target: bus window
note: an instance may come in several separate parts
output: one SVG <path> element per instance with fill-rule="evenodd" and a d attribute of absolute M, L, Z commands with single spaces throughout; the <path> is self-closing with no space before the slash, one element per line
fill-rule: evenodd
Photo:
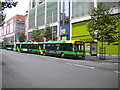
<path fill-rule="evenodd" d="M 60 44 L 60 45 L 59 49 L 65 51 L 72 51 L 72 44 L 70 43 L 66 43 L 64 44 Z"/>
<path fill-rule="evenodd" d="M 30 47 L 30 49 L 37 49 L 37 44 L 31 44 Z"/>
<path fill-rule="evenodd" d="M 51 50 L 57 50 L 57 48 L 56 44 L 51 44 Z"/>
<path fill-rule="evenodd" d="M 85 48 L 83 44 L 81 46 L 81 51 L 85 51 Z"/>
<path fill-rule="evenodd" d="M 84 44 L 73 44 L 73 51 L 85 51 L 85 47 Z"/>
<path fill-rule="evenodd" d="M 77 44 L 74 44 L 73 47 L 73 51 L 81 51 L 81 45 Z"/>
<path fill-rule="evenodd" d="M 51 50 L 50 44 L 47 44 L 45 48 L 47 50 Z"/>
<path fill-rule="evenodd" d="M 59 50 L 60 48 L 60 44 L 56 44 L 56 50 Z"/>
<path fill-rule="evenodd" d="M 46 46 L 46 50 L 57 50 L 57 46 L 54 44 L 47 44 Z"/>
<path fill-rule="evenodd" d="M 68 46 L 65 44 L 60 44 L 60 50 L 65 51 L 68 49 L 66 47 Z"/>
<path fill-rule="evenodd" d="M 28 45 L 24 44 L 20 47 L 23 48 L 28 48 Z"/>

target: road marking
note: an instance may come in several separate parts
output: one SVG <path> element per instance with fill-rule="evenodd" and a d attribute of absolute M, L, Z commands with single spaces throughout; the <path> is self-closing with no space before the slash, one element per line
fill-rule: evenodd
<path fill-rule="evenodd" d="M 82 65 L 76 64 L 74 64 L 72 65 L 77 66 L 85 68 L 89 68 L 90 67 Z"/>
<path fill-rule="evenodd" d="M 66 64 L 76 66 L 85 68 L 90 69 L 95 69 L 95 67 L 88 66 L 77 64 L 66 63 Z"/>
<path fill-rule="evenodd" d="M 120 72 L 118 70 L 114 70 L 115 73 L 119 74 Z"/>
<path fill-rule="evenodd" d="M 90 69 L 95 69 L 95 67 L 90 67 Z"/>
<path fill-rule="evenodd" d="M 65 64 L 72 65 L 74 64 L 68 63 Z"/>

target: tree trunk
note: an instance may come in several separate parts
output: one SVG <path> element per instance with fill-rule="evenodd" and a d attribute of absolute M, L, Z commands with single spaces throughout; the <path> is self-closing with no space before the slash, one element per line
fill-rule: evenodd
<path fill-rule="evenodd" d="M 103 36 L 102 39 L 100 50 L 100 55 L 99 59 L 104 60 L 106 59 L 106 55 L 105 51 L 106 53 L 103 40 Z"/>

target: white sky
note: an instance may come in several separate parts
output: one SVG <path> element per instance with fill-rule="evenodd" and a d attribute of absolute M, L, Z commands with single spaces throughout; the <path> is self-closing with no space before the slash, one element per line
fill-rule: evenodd
<path fill-rule="evenodd" d="M 24 12 L 27 11 L 29 7 L 29 0 L 12 0 L 14 1 L 18 1 L 18 2 L 17 6 L 10 9 L 8 8 L 4 10 L 4 13 L 6 13 L 6 17 L 5 21 L 6 21 L 11 18 L 17 14 L 23 15 L 27 14 Z"/>

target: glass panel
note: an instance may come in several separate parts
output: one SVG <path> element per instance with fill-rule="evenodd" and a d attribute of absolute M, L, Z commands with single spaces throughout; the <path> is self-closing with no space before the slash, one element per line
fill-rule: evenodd
<path fill-rule="evenodd" d="M 37 10 L 37 26 L 41 26 L 44 25 L 45 21 L 45 3 L 44 2 L 40 4 L 39 3 Z"/>
<path fill-rule="evenodd" d="M 72 16 L 73 18 L 78 17 L 80 17 L 84 15 L 88 14 L 89 11 L 93 8 L 94 8 L 94 2 L 83 2 L 79 0 L 74 0 L 76 1 L 72 1 Z"/>
<path fill-rule="evenodd" d="M 114 7 L 115 8 L 115 7 L 118 7 L 118 4 L 119 2 L 114 2 L 114 0 L 109 1 L 109 0 L 106 1 L 106 0 L 98 0 L 98 2 L 103 2 L 103 4 L 109 6 L 110 8 Z M 119 0 L 118 1 L 119 1 Z M 107 2 L 108 1 L 108 2 Z"/>
<path fill-rule="evenodd" d="M 31 29 L 35 27 L 35 9 L 31 9 L 29 12 L 29 29 Z"/>
<path fill-rule="evenodd" d="M 74 45 L 73 46 L 73 51 L 80 51 L 80 45 L 76 44 Z"/>
<path fill-rule="evenodd" d="M 74 44 L 73 47 L 73 51 L 84 51 L 84 49 L 85 49 L 83 44 L 79 45 L 81 44 Z"/>
<path fill-rule="evenodd" d="M 58 4 L 57 1 L 55 2 L 47 2 L 47 24 L 52 23 L 52 21 L 55 22 L 57 21 L 57 7 L 58 9 L 57 4 Z"/>

